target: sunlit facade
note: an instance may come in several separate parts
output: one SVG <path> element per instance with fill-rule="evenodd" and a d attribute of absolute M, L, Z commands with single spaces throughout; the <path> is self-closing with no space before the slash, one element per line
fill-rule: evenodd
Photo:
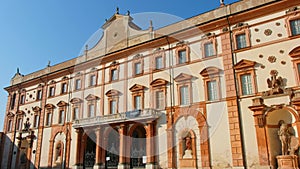
<path fill-rule="evenodd" d="M 18 71 L 11 80 L 11 85 L 5 88 L 8 94 L 0 156 L 1 168 L 113 168 L 123 169 L 132 168 L 162 169 L 173 168 L 193 168 L 206 169 L 243 168 L 264 169 L 277 167 L 276 156 L 280 154 L 280 142 L 278 138 L 279 121 L 283 120 L 291 126 L 295 136 L 300 135 L 300 42 L 300 2 L 295 0 L 244 0 L 228 5 L 222 4 L 219 8 L 155 30 L 149 23 L 149 29 L 143 30 L 135 23 L 129 13 L 124 15 L 117 12 L 102 25 L 103 35 L 96 45 L 85 50 L 83 55 L 68 61 L 54 65 L 24 76 Z"/>

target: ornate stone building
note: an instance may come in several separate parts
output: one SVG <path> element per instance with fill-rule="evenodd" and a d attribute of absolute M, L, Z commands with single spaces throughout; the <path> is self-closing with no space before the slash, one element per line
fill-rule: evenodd
<path fill-rule="evenodd" d="M 150 24 L 149 29 L 143 30 L 134 23 L 130 14 L 122 15 L 118 11 L 102 26 L 103 35 L 97 44 L 90 49 L 86 49 L 83 55 L 76 58 L 23 76 L 19 70 L 11 80 L 11 85 L 5 88 L 8 94 L 4 125 L 4 134 L 1 147 L 1 168 L 149 168 L 201 168 L 205 169 L 242 168 L 265 169 L 278 167 L 276 157 L 282 152 L 278 132 L 282 120 L 290 127 L 293 134 L 298 138 L 300 131 L 300 87 L 300 2 L 295 0 L 244 0 L 228 5 L 223 5 L 216 9 L 156 30 Z"/>

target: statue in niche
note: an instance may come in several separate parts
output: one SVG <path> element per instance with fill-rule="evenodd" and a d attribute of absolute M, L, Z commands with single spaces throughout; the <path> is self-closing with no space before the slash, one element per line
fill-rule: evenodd
<path fill-rule="evenodd" d="M 61 145 L 58 145 L 56 149 L 56 163 L 60 163 L 61 161 L 62 153 L 61 155 L 62 150 L 61 149 Z"/>
<path fill-rule="evenodd" d="M 191 138 L 190 133 L 187 133 L 187 134 L 184 139 L 185 143 L 184 141 L 185 145 L 184 143 L 185 146 L 184 149 L 184 153 L 183 158 L 192 158 L 192 142 Z"/>
<path fill-rule="evenodd" d="M 280 120 L 279 122 L 280 128 L 278 132 L 279 138 L 281 142 L 282 150 L 282 155 L 295 155 L 295 153 L 298 149 L 299 145 L 299 141 L 297 137 L 296 137 L 290 132 L 289 127 L 283 120 Z"/>
<path fill-rule="evenodd" d="M 26 122 L 24 124 L 24 131 L 29 131 L 31 123 L 29 122 L 29 118 L 27 118 Z"/>
<path fill-rule="evenodd" d="M 266 91 L 266 95 L 282 94 L 284 92 L 283 87 L 283 80 L 281 76 L 277 77 L 278 75 L 278 71 L 276 70 L 272 70 L 270 73 L 271 76 L 272 77 L 267 79 L 268 88 L 270 88 L 270 89 L 267 93 Z"/>
<path fill-rule="evenodd" d="M 288 155 L 289 145 L 291 137 L 291 133 L 290 133 L 288 125 L 283 121 L 279 122 L 280 124 L 280 128 L 278 132 L 279 138 L 281 142 L 282 151 L 282 155 Z"/>

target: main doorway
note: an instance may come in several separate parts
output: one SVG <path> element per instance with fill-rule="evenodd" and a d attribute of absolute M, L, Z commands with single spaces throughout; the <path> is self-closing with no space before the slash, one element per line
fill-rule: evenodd
<path fill-rule="evenodd" d="M 132 140 L 131 144 L 130 159 L 130 167 L 136 169 L 141 168 L 145 168 L 146 160 L 146 132 L 144 128 L 145 127 L 139 126 L 137 127 L 136 127 L 132 134 L 131 138 Z"/>

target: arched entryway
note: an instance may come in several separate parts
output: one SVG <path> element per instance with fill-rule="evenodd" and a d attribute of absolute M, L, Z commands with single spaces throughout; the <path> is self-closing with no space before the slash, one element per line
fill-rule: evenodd
<path fill-rule="evenodd" d="M 138 125 L 133 131 L 131 135 L 131 140 L 130 159 L 130 167 L 133 168 L 145 168 L 146 162 L 146 132 L 145 128 L 141 125 Z"/>
<path fill-rule="evenodd" d="M 283 109 L 270 109 L 272 110 L 266 112 L 266 131 L 269 154 L 270 165 L 277 169 L 277 161 L 276 156 L 281 155 L 282 155 L 281 148 L 281 142 L 279 138 L 278 132 L 280 127 L 280 124 L 283 122 L 287 124 L 289 128 L 289 130 L 294 136 L 298 137 L 298 132 L 296 124 L 296 117 L 298 117 L 293 114 L 293 110 L 290 110 L 286 108 L 281 108 Z"/>
<path fill-rule="evenodd" d="M 119 160 L 119 140 L 120 140 L 118 131 L 116 129 L 112 129 L 109 133 L 107 137 L 105 151 L 106 149 L 105 158 L 105 168 L 108 169 L 116 169 L 118 168 Z"/>
<path fill-rule="evenodd" d="M 86 146 L 84 152 L 84 159 L 83 164 L 84 164 L 83 168 L 86 169 L 92 169 L 95 163 L 96 151 L 96 137 L 95 133 L 90 133 L 86 138 Z"/>

